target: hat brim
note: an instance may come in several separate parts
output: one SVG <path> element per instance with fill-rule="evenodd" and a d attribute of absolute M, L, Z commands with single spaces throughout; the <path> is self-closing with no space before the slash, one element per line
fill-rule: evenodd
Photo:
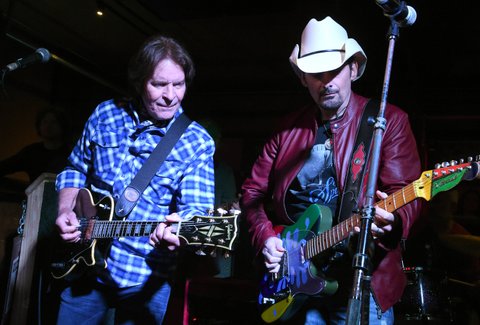
<path fill-rule="evenodd" d="M 343 51 L 329 51 L 306 55 L 299 59 L 299 45 L 295 46 L 290 57 L 290 62 L 296 66 L 301 71 L 305 73 L 320 73 L 334 70 L 342 66 L 352 55 L 358 64 L 358 72 L 357 77 L 353 80 L 356 80 L 362 76 L 365 69 L 367 59 L 365 54 L 357 42 L 353 39 L 347 39 Z"/>

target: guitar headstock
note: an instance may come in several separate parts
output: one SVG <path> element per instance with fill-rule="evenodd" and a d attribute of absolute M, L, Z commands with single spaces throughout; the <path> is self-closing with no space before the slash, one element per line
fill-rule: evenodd
<path fill-rule="evenodd" d="M 467 160 L 461 159 L 458 161 L 453 160 L 449 162 L 443 162 L 439 164 L 435 164 L 435 168 L 433 171 L 433 175 L 434 179 L 442 178 L 451 174 L 461 172 L 463 180 L 472 180 L 478 178 L 479 168 L 480 155 L 478 155 L 474 158 L 468 156 Z"/>
<path fill-rule="evenodd" d="M 233 250 L 233 246 L 238 234 L 238 218 L 241 211 L 235 210 L 231 215 L 225 215 L 221 214 L 217 216 L 207 215 L 209 216 L 193 216 L 190 220 L 184 221 L 179 224 L 178 236 L 183 239 L 186 243 L 188 245 L 203 247 L 211 247 L 220 248 L 228 250 Z"/>
<path fill-rule="evenodd" d="M 472 180 L 479 177 L 479 162 L 480 156 L 476 156 L 476 158 L 469 157 L 465 162 L 465 160 L 445 162 L 435 165 L 435 169 L 423 172 L 421 177 L 418 181 L 421 186 L 416 188 L 423 193 L 418 195 L 428 200 L 440 192 L 446 191 L 451 189 L 457 185 L 463 180 Z"/>

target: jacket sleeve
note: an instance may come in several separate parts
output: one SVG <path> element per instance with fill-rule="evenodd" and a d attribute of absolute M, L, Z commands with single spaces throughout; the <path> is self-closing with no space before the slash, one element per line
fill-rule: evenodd
<path fill-rule="evenodd" d="M 385 192 L 389 195 L 403 188 L 419 178 L 421 171 L 421 166 L 416 143 L 408 118 L 408 114 L 392 106 L 387 108 L 395 111 L 395 114 L 390 114 L 387 118 L 387 126 L 382 145 L 378 185 L 380 190 Z M 412 226 L 419 217 L 423 206 L 423 199 L 417 199 L 412 202 L 396 210 L 394 214 L 399 217 L 401 222 L 395 222 L 401 229 L 395 229 L 398 231 L 392 231 L 392 236 L 396 237 L 394 241 L 386 235 L 385 242 L 390 242 L 388 246 L 392 248 L 396 246 L 401 238 L 407 238 Z"/>
<path fill-rule="evenodd" d="M 242 213 L 245 216 L 252 244 L 257 254 L 260 252 L 266 239 L 276 235 L 272 223 L 268 217 L 266 209 L 271 193 L 269 186 L 270 180 L 273 176 L 273 168 L 278 149 L 278 138 L 272 137 L 264 146 L 262 151 L 253 166 L 249 177 L 244 182 L 241 189 L 242 194 L 240 202 Z"/>

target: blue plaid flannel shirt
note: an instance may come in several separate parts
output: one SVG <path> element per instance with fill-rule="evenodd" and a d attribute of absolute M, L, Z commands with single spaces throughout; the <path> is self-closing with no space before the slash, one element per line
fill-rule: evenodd
<path fill-rule="evenodd" d="M 117 106 L 112 99 L 100 104 L 89 118 L 81 136 L 69 157 L 69 165 L 57 176 L 56 185 L 57 191 L 63 188 L 88 188 L 94 192 L 118 199 L 126 186 L 130 183 L 171 124 L 161 127 L 157 126 L 150 121 L 140 121 L 136 111 L 130 104 L 125 108 Z M 207 131 L 196 122 L 192 122 L 158 170 L 134 208 L 128 216 L 128 220 L 152 220 L 163 221 L 168 213 L 177 212 L 182 218 L 187 219 L 195 215 L 205 215 L 209 209 L 213 209 L 214 199 L 214 176 L 213 157 L 215 149 L 214 143 Z M 148 237 L 126 237 L 113 240 L 111 250 L 107 260 L 107 275 L 101 279 L 119 287 L 125 287 L 142 284 L 151 276 L 168 277 L 175 268 L 176 253 L 151 247 L 148 243 Z M 184 111 L 181 107 L 174 118 Z"/>

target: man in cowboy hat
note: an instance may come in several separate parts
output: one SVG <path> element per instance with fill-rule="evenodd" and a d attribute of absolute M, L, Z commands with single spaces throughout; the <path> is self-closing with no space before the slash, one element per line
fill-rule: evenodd
<path fill-rule="evenodd" d="M 369 100 L 351 91 L 352 82 L 361 77 L 365 69 L 367 58 L 359 44 L 347 35 L 345 29 L 329 17 L 319 21 L 311 19 L 303 31 L 300 45 L 296 45 L 289 60 L 301 82 L 308 90 L 313 100 L 311 104 L 290 114 L 267 142 L 242 187 L 242 212 L 246 218 L 253 244 L 265 267 L 265 276 L 261 284 L 269 288 L 261 291 L 259 299 L 263 319 L 268 322 L 289 319 L 289 323 L 322 324 L 327 321 L 344 323 L 353 278 L 352 259 L 348 245 L 335 245 L 327 250 L 328 254 L 318 261 L 316 256 L 298 249 L 297 241 L 301 244 L 302 236 L 300 230 L 311 229 L 322 233 L 330 214 L 334 225 L 352 214 L 352 209 L 361 209 L 365 194 L 367 173 L 360 174 L 368 159 L 363 146 L 356 141 L 364 110 Z M 390 213 L 379 207 L 375 209 L 374 221 L 371 227 L 375 246 L 371 271 L 370 324 L 393 324 L 393 306 L 400 298 L 406 282 L 401 265 L 400 239 L 407 237 L 411 226 L 419 216 L 421 202 L 417 200 Z M 421 171 L 415 140 L 406 113 L 395 106 L 387 104 L 385 116 L 387 123 L 383 138 L 377 183 L 377 195 L 383 199 L 417 179 Z M 345 194 L 347 185 L 351 186 L 357 176 L 362 174 L 358 192 L 349 196 Z M 322 214 L 306 214 L 312 206 L 317 207 Z M 288 225 L 279 236 L 276 225 Z M 312 277 L 311 268 L 314 264 L 320 273 Z M 309 298 L 304 304 L 300 295 L 296 293 L 305 293 Z M 272 206 L 274 211 L 267 211 L 266 206 Z M 350 204 L 350 209 L 339 208 Z M 299 261 L 295 261 L 296 253 Z"/>

